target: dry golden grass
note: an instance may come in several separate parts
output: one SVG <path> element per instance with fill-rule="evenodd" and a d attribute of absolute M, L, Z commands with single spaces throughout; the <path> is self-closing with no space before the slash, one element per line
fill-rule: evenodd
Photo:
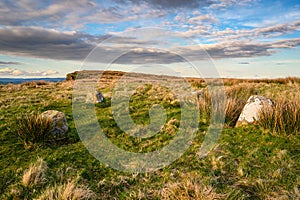
<path fill-rule="evenodd" d="M 41 144 L 49 142 L 52 138 L 53 136 L 51 132 L 53 128 L 53 123 L 48 119 L 43 118 L 39 113 L 32 113 L 28 114 L 25 114 L 16 119 L 16 123 L 14 124 L 18 137 L 23 141 L 26 148 L 30 148 L 37 144 Z"/>
<path fill-rule="evenodd" d="M 95 195 L 89 188 L 83 185 L 79 185 L 74 181 L 69 181 L 68 183 L 59 185 L 55 185 L 54 187 L 50 187 L 45 190 L 37 199 L 38 200 L 75 200 L 88 199 L 92 199 L 96 196 Z"/>
<path fill-rule="evenodd" d="M 225 125 L 229 127 L 234 127 L 237 120 L 248 98 L 252 95 L 257 94 L 257 92 L 256 88 L 253 84 L 245 83 L 241 83 L 236 85 L 228 87 L 225 87 L 226 102 L 225 106 L 219 100 L 223 98 L 222 97 L 218 98 L 218 94 L 214 97 L 217 99 L 211 99 L 211 95 L 209 90 L 208 89 L 204 89 L 202 95 L 202 99 L 199 99 L 198 106 L 202 117 L 206 118 L 210 118 L 212 110 L 211 103 L 211 102 L 215 102 L 216 107 L 214 112 L 220 113 L 221 111 L 217 109 L 221 109 L 225 107 Z"/>
<path fill-rule="evenodd" d="M 275 191 L 270 192 L 268 188 L 269 188 L 273 181 L 261 179 L 252 180 L 242 179 L 241 180 L 237 182 L 234 186 L 235 188 L 239 190 L 243 190 L 245 194 L 245 196 L 249 197 L 251 196 L 250 200 L 251 199 L 256 199 L 277 200 L 283 200 L 296 199 L 298 198 L 294 195 L 290 195 L 288 191 L 284 190 L 278 186 L 273 186 L 274 190 Z M 233 195 L 229 197 L 232 199 L 236 199 L 234 195 Z"/>
<path fill-rule="evenodd" d="M 273 100 L 274 104 L 274 106 L 270 108 L 268 107 L 262 110 L 258 124 L 262 127 L 274 133 L 287 134 L 299 133 L 300 131 L 300 96 L 295 96 L 295 97 L 291 99 L 283 98 L 279 98 L 279 97 Z"/>
<path fill-rule="evenodd" d="M 202 181 L 202 177 L 198 177 L 200 176 L 196 174 L 186 174 L 178 180 L 179 181 L 167 183 L 163 189 L 161 189 L 160 194 L 160 198 L 166 200 L 199 200 L 211 200 L 224 199 L 226 196 L 226 194 L 219 194 L 214 191 L 213 187 L 205 185 Z"/>
<path fill-rule="evenodd" d="M 40 186 L 42 185 L 46 182 L 46 178 L 45 173 L 48 167 L 47 168 L 47 163 L 41 158 L 39 158 L 36 163 L 30 165 L 28 169 L 24 172 L 22 179 L 22 184 L 27 187 L 30 186 Z"/>

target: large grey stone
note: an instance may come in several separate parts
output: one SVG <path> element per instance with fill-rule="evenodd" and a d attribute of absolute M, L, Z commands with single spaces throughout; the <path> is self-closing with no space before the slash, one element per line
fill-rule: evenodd
<path fill-rule="evenodd" d="M 245 105 L 240 115 L 236 124 L 237 127 L 243 125 L 248 124 L 252 124 L 258 121 L 259 119 L 259 115 L 263 108 L 273 106 L 273 104 L 271 100 L 265 97 L 261 96 L 250 96 Z"/>
<path fill-rule="evenodd" d="M 68 130 L 68 124 L 64 113 L 59 111 L 53 110 L 48 110 L 42 113 L 41 114 L 42 117 L 47 119 L 51 121 L 53 123 L 53 127 L 52 132 L 54 135 L 61 136 L 65 136 Z"/>

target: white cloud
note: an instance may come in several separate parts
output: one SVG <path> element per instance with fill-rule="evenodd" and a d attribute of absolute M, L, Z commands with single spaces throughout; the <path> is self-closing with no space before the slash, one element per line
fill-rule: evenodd
<path fill-rule="evenodd" d="M 212 4 L 208 7 L 213 8 L 227 8 L 234 5 L 235 6 L 244 6 L 249 4 L 252 3 L 252 4 L 256 2 L 258 0 L 212 0 Z"/>
<path fill-rule="evenodd" d="M 58 74 L 58 72 L 54 70 L 40 71 L 26 71 L 18 69 L 7 68 L 3 68 L 1 69 L 0 70 L 0 75 L 7 76 L 12 76 L 10 75 L 17 76 L 46 76 Z"/>
<path fill-rule="evenodd" d="M 203 24 L 203 22 L 218 23 L 218 21 L 214 16 L 207 14 L 205 15 L 201 15 L 195 16 L 189 19 L 188 22 L 192 24 Z"/>

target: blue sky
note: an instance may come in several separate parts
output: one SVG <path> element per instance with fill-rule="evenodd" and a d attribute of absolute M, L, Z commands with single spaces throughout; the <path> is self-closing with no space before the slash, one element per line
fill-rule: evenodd
<path fill-rule="evenodd" d="M 201 71 L 210 71 L 210 67 L 216 68 L 220 76 L 225 77 L 250 78 L 267 78 L 293 76 L 300 77 L 300 2 L 296 0 L 279 1 L 263 0 L 142 0 L 115 0 L 111 1 L 97 0 L 48 1 L 30 0 L 9 1 L 5 0 L 0 2 L 0 77 L 64 77 L 66 73 L 81 69 L 111 69 L 125 71 L 131 71 L 139 67 L 145 69 L 150 73 L 167 73 L 165 69 L 169 69 L 185 76 L 200 76 L 190 67 L 191 63 Z"/>

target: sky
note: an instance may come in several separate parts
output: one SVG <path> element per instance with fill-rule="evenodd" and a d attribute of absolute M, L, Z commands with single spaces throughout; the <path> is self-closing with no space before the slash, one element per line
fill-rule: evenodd
<path fill-rule="evenodd" d="M 213 77 L 217 76 L 235 78 L 269 78 L 293 76 L 300 77 L 300 0 L 294 0 L 281 1 L 275 0 L 114 0 L 110 1 L 102 0 L 72 0 L 67 1 L 55 0 L 51 1 L 29 0 L 1 0 L 0 5 L 0 78 L 64 77 L 68 73 L 78 70 L 89 69 L 136 71 L 160 74 L 175 74 L 196 77 L 202 76 Z"/>

